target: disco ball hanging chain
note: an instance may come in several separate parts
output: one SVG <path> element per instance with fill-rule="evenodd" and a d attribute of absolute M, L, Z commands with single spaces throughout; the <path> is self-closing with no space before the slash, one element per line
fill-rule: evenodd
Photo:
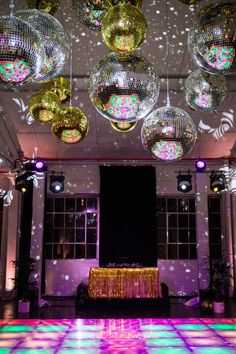
<path fill-rule="evenodd" d="M 162 107 L 152 112 L 144 121 L 141 132 L 141 140 L 144 147 L 153 158 L 160 161 L 173 161 L 180 160 L 184 157 L 189 154 L 195 144 L 197 135 L 195 124 L 189 115 L 181 109 L 170 105 L 169 88 L 169 73 L 168 69 L 169 61 L 169 44 L 168 37 L 169 32 L 168 9 L 167 11 L 168 2 L 167 0 L 166 5 L 167 33 L 166 40 L 167 51 L 166 49 L 167 76 L 167 102 L 165 107 Z"/>

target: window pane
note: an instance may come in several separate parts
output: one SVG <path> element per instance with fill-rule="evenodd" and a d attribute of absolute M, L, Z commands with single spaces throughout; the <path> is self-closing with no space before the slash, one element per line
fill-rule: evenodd
<path fill-rule="evenodd" d="M 96 259 L 96 245 L 87 245 L 86 248 L 86 258 L 89 259 Z"/>
<path fill-rule="evenodd" d="M 171 228 L 177 228 L 177 214 L 168 214 L 168 227 Z"/>
<path fill-rule="evenodd" d="M 53 257 L 52 249 L 52 245 L 48 244 L 46 244 L 44 250 L 44 255 L 45 259 L 52 259 Z"/>
<path fill-rule="evenodd" d="M 97 211 L 97 199 L 95 198 L 87 198 L 87 211 L 89 212 L 93 212 Z"/>
<path fill-rule="evenodd" d="M 191 212 L 195 213 L 195 199 L 194 198 L 190 198 L 189 201 L 189 212 Z"/>
<path fill-rule="evenodd" d="M 190 243 L 196 243 L 196 230 L 194 229 L 190 229 L 189 231 Z"/>
<path fill-rule="evenodd" d="M 210 243 L 212 244 L 217 243 L 221 244 L 221 229 L 218 229 L 212 228 L 210 234 Z"/>
<path fill-rule="evenodd" d="M 60 227 L 64 227 L 64 215 L 62 214 L 54 214 L 54 228 Z"/>
<path fill-rule="evenodd" d="M 75 211 L 75 198 L 66 198 L 66 212 L 71 212 Z"/>
<path fill-rule="evenodd" d="M 65 230 L 65 242 L 72 243 L 76 242 L 75 241 L 74 236 L 74 229 L 69 229 Z"/>
<path fill-rule="evenodd" d="M 51 239 L 52 241 L 53 235 L 53 214 L 46 214 L 45 216 L 44 231 L 47 236 L 46 239 L 47 240 Z"/>
<path fill-rule="evenodd" d="M 168 233 L 169 235 L 169 243 L 177 243 L 177 229 L 169 229 Z"/>
<path fill-rule="evenodd" d="M 175 245 L 168 245 L 168 259 L 178 259 L 177 246 L 178 248 L 177 244 L 173 244 Z"/>
<path fill-rule="evenodd" d="M 79 214 L 76 214 L 75 219 L 76 217 L 76 226 L 77 228 L 81 227 L 79 228 L 84 228 L 85 226 L 85 214 L 81 213 L 77 213 Z"/>
<path fill-rule="evenodd" d="M 62 258 L 67 259 L 74 259 L 74 245 L 69 244 L 65 244 L 64 247 L 64 255 L 63 255 L 64 257 Z"/>
<path fill-rule="evenodd" d="M 189 242 L 188 237 L 188 229 L 179 229 L 179 243 L 187 243 Z"/>
<path fill-rule="evenodd" d="M 192 228 L 196 228 L 196 219 L 195 214 L 190 214 L 189 217 L 189 227 Z"/>
<path fill-rule="evenodd" d="M 172 212 L 176 212 L 177 210 L 177 199 L 175 198 L 168 198 L 167 201 L 167 211 Z"/>
<path fill-rule="evenodd" d="M 157 211 L 162 212 L 166 212 L 166 198 L 157 198 L 157 202 L 156 207 Z"/>
<path fill-rule="evenodd" d="M 87 227 L 96 227 L 97 223 L 97 214 L 95 213 L 87 213 Z"/>
<path fill-rule="evenodd" d="M 178 201 L 178 211 L 181 212 L 188 212 L 189 209 L 188 204 L 188 198 L 179 198 Z"/>
<path fill-rule="evenodd" d="M 161 259 L 167 259 L 167 246 L 165 245 L 158 245 L 157 252 L 158 258 Z"/>
<path fill-rule="evenodd" d="M 188 228 L 188 214 L 179 214 L 178 217 L 178 224 L 179 228 Z"/>
<path fill-rule="evenodd" d="M 209 207 L 209 211 L 212 212 L 219 212 L 220 210 L 220 208 L 221 198 L 217 197 L 209 197 L 208 201 Z"/>
<path fill-rule="evenodd" d="M 77 207 L 76 208 L 77 212 L 82 212 L 86 211 L 86 199 L 84 198 L 77 198 L 77 202 L 75 203 L 77 203 Z"/>
<path fill-rule="evenodd" d="M 166 229 L 158 229 L 157 232 L 157 239 L 159 243 L 165 243 L 167 242 L 167 238 Z"/>
<path fill-rule="evenodd" d="M 76 229 L 76 241 L 77 243 L 81 243 L 85 242 L 85 230 L 83 229 Z"/>
<path fill-rule="evenodd" d="M 166 215 L 164 214 L 158 214 L 157 217 L 157 226 L 158 228 L 162 228 L 166 227 Z"/>
<path fill-rule="evenodd" d="M 221 257 L 221 245 L 211 245 L 210 248 L 210 254 L 212 259 L 216 259 Z"/>
<path fill-rule="evenodd" d="M 64 198 L 55 198 L 55 212 L 64 212 Z"/>
<path fill-rule="evenodd" d="M 197 259 L 197 249 L 196 245 L 190 245 L 190 257 L 188 258 L 193 259 Z"/>
<path fill-rule="evenodd" d="M 76 245 L 75 248 L 76 253 L 75 256 L 76 259 L 84 259 L 85 257 L 85 245 Z"/>
<path fill-rule="evenodd" d="M 190 246 L 187 245 L 179 245 L 179 259 L 188 259 L 189 257 L 188 247 Z"/>
<path fill-rule="evenodd" d="M 53 210 L 53 203 L 54 199 L 52 198 L 46 198 L 45 205 L 45 211 L 48 212 L 52 212 Z"/>
<path fill-rule="evenodd" d="M 73 214 L 65 214 L 65 227 L 68 228 L 74 228 L 75 226 L 75 215 Z"/>
<path fill-rule="evenodd" d="M 57 244 L 53 245 L 53 259 L 63 259 L 63 245 L 61 244 Z"/>
<path fill-rule="evenodd" d="M 87 229 L 87 243 L 96 243 L 97 241 L 97 233 L 96 229 Z"/>
<path fill-rule="evenodd" d="M 54 242 L 57 243 L 64 243 L 65 241 L 65 231 L 66 230 L 62 229 L 57 228 L 59 229 L 54 229 Z"/>
<path fill-rule="evenodd" d="M 212 228 L 221 228 L 221 218 L 219 213 L 210 213 L 209 218 L 209 227 Z"/>

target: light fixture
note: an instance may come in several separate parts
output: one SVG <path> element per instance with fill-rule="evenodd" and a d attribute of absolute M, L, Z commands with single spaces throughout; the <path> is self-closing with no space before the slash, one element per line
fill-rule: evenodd
<path fill-rule="evenodd" d="M 225 189 L 225 174 L 221 171 L 212 171 L 211 175 L 210 176 L 210 188 L 213 192 L 217 193 Z"/>
<path fill-rule="evenodd" d="M 28 162 L 24 164 L 24 167 L 26 171 L 35 172 L 42 172 L 47 171 L 47 165 L 41 160 L 37 159 L 34 161 Z"/>
<path fill-rule="evenodd" d="M 206 168 L 206 161 L 200 159 L 195 162 L 195 167 L 197 171 L 197 172 L 201 172 L 205 170 Z"/>
<path fill-rule="evenodd" d="M 64 183 L 65 177 L 62 175 L 54 175 L 54 174 L 50 176 L 50 183 L 49 190 L 54 193 L 60 193 L 60 192 L 64 191 Z"/>
<path fill-rule="evenodd" d="M 177 174 L 177 190 L 181 192 L 186 193 L 192 190 L 192 176 L 190 174 L 184 175 L 183 176 L 180 172 L 178 176 Z"/>
<path fill-rule="evenodd" d="M 33 172 L 28 171 L 24 170 L 17 175 L 15 179 L 15 189 L 23 193 L 27 192 L 29 188 L 30 181 L 32 178 Z"/>

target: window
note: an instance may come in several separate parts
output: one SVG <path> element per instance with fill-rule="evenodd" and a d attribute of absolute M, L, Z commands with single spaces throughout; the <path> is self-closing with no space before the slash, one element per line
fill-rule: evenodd
<path fill-rule="evenodd" d="M 0 259 L 1 257 L 1 252 L 2 246 L 1 248 L 2 242 L 2 229 L 3 213 L 3 197 L 0 197 Z"/>
<path fill-rule="evenodd" d="M 97 254 L 98 232 L 98 197 L 50 197 L 46 198 L 45 211 L 44 236 L 44 254 L 46 259 L 95 259 Z"/>
<path fill-rule="evenodd" d="M 218 196 L 209 196 L 208 199 L 208 210 L 209 232 L 209 238 L 210 258 L 212 259 L 216 259 L 221 258 L 222 251 L 221 236 L 222 232 L 221 225 L 221 196 L 216 195 Z"/>
<path fill-rule="evenodd" d="M 157 236 L 158 258 L 161 259 L 197 259 L 196 228 L 195 201 L 195 198 L 189 197 L 157 197 Z"/>

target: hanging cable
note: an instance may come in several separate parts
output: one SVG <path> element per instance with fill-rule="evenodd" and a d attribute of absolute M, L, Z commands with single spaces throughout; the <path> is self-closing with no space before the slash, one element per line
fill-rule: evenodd
<path fill-rule="evenodd" d="M 14 0 L 10 0 L 9 6 L 10 12 L 10 16 L 13 16 L 14 4 Z"/>
<path fill-rule="evenodd" d="M 169 108 L 170 104 L 169 86 L 169 15 L 168 11 L 169 1 L 166 1 L 166 64 L 167 68 L 166 71 L 167 89 L 167 102 L 166 104 Z"/>

